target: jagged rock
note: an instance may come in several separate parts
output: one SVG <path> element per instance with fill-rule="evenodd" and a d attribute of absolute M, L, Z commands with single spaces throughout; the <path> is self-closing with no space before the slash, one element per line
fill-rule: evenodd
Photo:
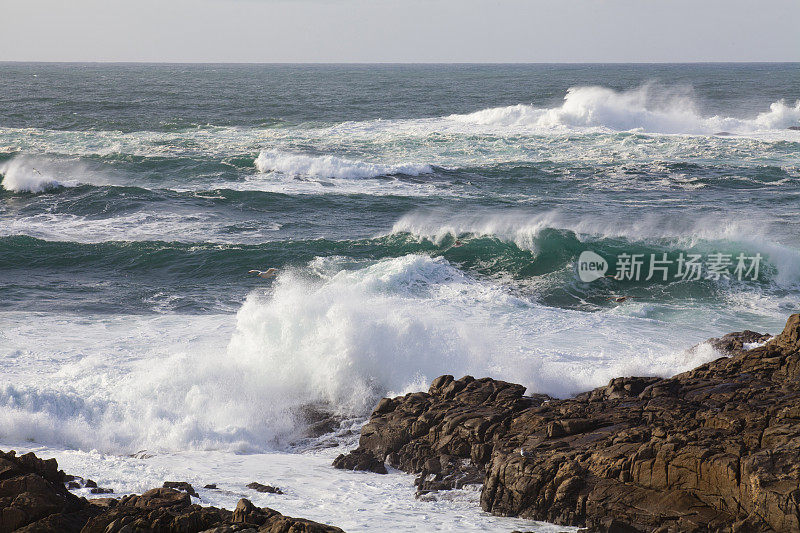
<path fill-rule="evenodd" d="M 79 498 L 68 491 L 64 484 L 66 477 L 63 471 L 59 471 L 55 459 L 43 460 L 30 453 L 17 457 L 14 451 L 6 453 L 0 452 L 0 532 L 14 531 L 27 526 L 30 531 L 41 531 L 46 523 L 56 524 L 53 520 L 47 522 L 47 517 L 58 515 L 63 517 L 57 528 L 66 531 L 78 531 L 88 516 L 84 516 L 83 512 L 87 505 L 86 500 Z"/>
<path fill-rule="evenodd" d="M 283 533 L 329 533 L 342 532 L 339 528 L 299 518 L 288 517 L 268 508 L 258 509 L 245 499 L 241 501 L 236 511 L 192 505 L 189 493 L 194 491 L 188 483 L 169 483 L 188 492 L 168 487 L 156 488 L 139 495 L 128 495 L 119 499 L 101 498 L 89 501 L 74 495 L 65 487 L 66 483 L 75 483 L 80 487 L 90 487 L 90 480 L 64 475 L 54 459 L 43 460 L 30 453 L 17 457 L 14 452 L 0 453 L 0 533 L 15 531 L 30 533 L 64 532 L 69 533 L 127 533 L 170 532 L 193 533 L 203 531 L 231 532 L 236 531 L 251 531 Z M 92 490 L 101 490 L 93 483 Z"/>
<path fill-rule="evenodd" d="M 246 487 L 255 490 L 258 492 L 264 493 L 279 494 L 283 494 L 280 488 L 268 485 L 264 485 L 257 482 L 253 482 L 249 484 Z"/>
<path fill-rule="evenodd" d="M 354 451 L 346 455 L 341 453 L 334 461 L 333 466 L 338 469 L 353 470 L 368 471 L 381 474 L 386 474 L 387 472 L 384 462 L 375 457 L 371 452 L 365 451 Z"/>
<path fill-rule="evenodd" d="M 189 494 L 170 488 L 162 488 L 149 489 L 140 495 L 133 495 L 125 496 L 120 499 L 119 505 L 147 509 L 174 508 L 183 508 L 191 505 L 191 500 Z"/>
<path fill-rule="evenodd" d="M 748 331 L 709 340 L 717 350 L 733 356 L 724 357 L 668 379 L 641 377 L 613 379 L 608 385 L 564 400 L 524 396 L 524 387 L 494 380 L 443 376 L 433 381 L 429 392 L 382 400 L 363 429 L 358 448 L 351 453 L 352 459 L 369 454 L 407 472 L 418 473 L 417 485 L 421 493 L 452 486 L 441 482 L 469 472 L 485 472 L 480 505 L 494 514 L 518 516 L 587 528 L 591 531 L 720 531 L 800 531 L 800 315 L 793 315 L 780 335 L 749 351 L 743 344 L 764 342 L 771 337 Z"/>
<path fill-rule="evenodd" d="M 730 333 L 720 338 L 709 339 L 708 343 L 722 354 L 731 356 L 740 354 L 744 349 L 744 344 L 762 343 L 769 340 L 771 336 L 767 334 L 762 334 L 748 330 L 744 330 L 746 331 Z"/>
<path fill-rule="evenodd" d="M 195 490 L 191 484 L 187 482 L 183 482 L 165 481 L 163 484 L 163 488 L 168 488 L 173 489 L 187 493 L 191 496 L 199 498 L 199 494 Z"/>
<path fill-rule="evenodd" d="M 322 524 L 308 520 L 288 517 L 270 508 L 257 508 L 248 499 L 241 499 L 233 513 L 232 524 L 238 524 L 251 525 L 261 533 L 282 533 L 286 532 L 299 533 L 331 533 L 342 532 L 339 528 Z"/>

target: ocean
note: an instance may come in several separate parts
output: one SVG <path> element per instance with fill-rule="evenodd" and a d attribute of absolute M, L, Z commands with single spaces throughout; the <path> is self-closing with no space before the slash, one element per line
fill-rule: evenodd
<path fill-rule="evenodd" d="M 530 392 L 566 397 L 626 375 L 672 375 L 719 357 L 709 346 L 688 350 L 709 337 L 747 328 L 777 334 L 789 314 L 800 311 L 800 130 L 799 64 L 587 65 L 191 65 L 3 63 L 0 71 L 0 449 L 30 450 L 119 493 L 146 490 L 170 478 L 221 487 L 199 491 L 204 503 L 232 507 L 241 496 L 286 513 L 338 525 L 349 531 L 566 529 L 481 513 L 476 490 L 446 492 L 424 501 L 414 498 L 413 476 L 395 471 L 386 476 L 333 470 L 331 459 L 357 442 L 359 428 L 381 397 L 426 389 L 439 374 L 485 376 L 524 384 Z M 256 494 L 243 486 L 252 481 L 280 485 L 285 495 Z M 332 432 L 313 431 L 320 415 L 336 418 Z M 278 268 L 277 278 L 263 279 L 247 271 Z"/>

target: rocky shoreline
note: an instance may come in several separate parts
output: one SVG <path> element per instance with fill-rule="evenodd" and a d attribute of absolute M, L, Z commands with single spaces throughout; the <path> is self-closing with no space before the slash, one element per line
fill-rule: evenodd
<path fill-rule="evenodd" d="M 258 508 L 246 499 L 240 499 L 234 511 L 192 504 L 190 494 L 196 493 L 189 483 L 181 482 L 166 482 L 164 487 L 152 489 L 140 495 L 127 495 L 120 498 L 100 498 L 88 500 L 74 495 L 67 487 L 74 486 L 78 479 L 59 470 L 55 459 L 43 460 L 30 453 L 19 456 L 12 452 L 0 452 L 0 533 L 12 532 L 37 533 L 54 532 L 73 533 L 146 533 L 150 532 L 265 533 L 341 533 L 342 529 L 309 520 L 289 517 L 269 508 Z M 100 488 L 95 492 L 96 483 L 91 491 L 98 493 L 109 493 Z M 86 480 L 82 486 L 91 487 L 92 483 Z"/>
<path fill-rule="evenodd" d="M 381 401 L 362 430 L 358 449 L 335 459 L 335 467 L 385 473 L 384 463 L 415 475 L 419 495 L 472 483 L 482 483 L 481 506 L 490 513 L 552 522 L 606 532 L 695 531 L 742 532 L 757 531 L 800 532 L 800 315 L 791 315 L 782 333 L 773 338 L 747 330 L 709 341 L 726 356 L 671 378 L 631 377 L 614 379 L 606 386 L 561 401 L 542 395 L 525 396 L 525 387 L 487 378 L 440 376 L 427 391 Z"/>
<path fill-rule="evenodd" d="M 671 378 L 629 377 L 613 379 L 608 385 L 565 400 L 538 394 L 526 395 L 524 386 L 486 378 L 442 376 L 434 380 L 429 390 L 381 400 L 362 430 L 358 448 L 334 460 L 334 467 L 386 474 L 386 464 L 417 476 L 417 494 L 423 498 L 436 497 L 436 491 L 481 484 L 481 507 L 488 512 L 587 528 L 599 532 L 635 532 L 710 531 L 721 532 L 800 531 L 800 314 L 790 317 L 783 332 L 774 338 L 747 330 L 708 341 L 726 356 Z M 0 533 L 18 531 L 30 533 L 52 531 L 95 533 L 162 532 L 267 532 L 334 533 L 342 529 L 309 520 L 289 517 L 269 508 L 258 508 L 243 498 L 234 511 L 192 504 L 190 495 L 197 492 L 186 482 L 170 482 L 139 495 L 87 500 L 72 493 L 69 488 L 89 488 L 95 495 L 110 492 L 89 481 L 63 473 L 54 459 L 0 452 Z M 262 492 L 281 493 L 279 488 L 254 482 L 247 486 Z"/>

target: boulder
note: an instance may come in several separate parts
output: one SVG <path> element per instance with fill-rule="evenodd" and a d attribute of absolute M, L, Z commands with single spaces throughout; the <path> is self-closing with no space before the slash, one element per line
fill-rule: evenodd
<path fill-rule="evenodd" d="M 257 482 L 252 482 L 247 485 L 247 487 L 258 492 L 263 493 L 279 494 L 283 494 L 280 488 L 268 485 L 264 485 Z"/>
<path fill-rule="evenodd" d="M 191 496 L 199 498 L 199 494 L 198 494 L 190 483 L 186 482 L 165 481 L 163 484 L 163 488 L 167 488 L 176 490 L 184 492 Z"/>
<path fill-rule="evenodd" d="M 384 462 L 368 451 L 356 450 L 346 455 L 341 453 L 334 461 L 333 466 L 338 469 L 368 471 L 381 474 L 386 474 L 387 472 Z"/>

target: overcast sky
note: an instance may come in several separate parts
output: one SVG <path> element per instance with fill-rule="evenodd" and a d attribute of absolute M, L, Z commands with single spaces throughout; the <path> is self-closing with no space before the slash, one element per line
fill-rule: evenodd
<path fill-rule="evenodd" d="M 290 0 L 0 0 L 4 21 L 0 35 L 0 60 L 29 61 L 301 62 L 667 62 L 698 61 L 800 61 L 800 0 Z"/>

